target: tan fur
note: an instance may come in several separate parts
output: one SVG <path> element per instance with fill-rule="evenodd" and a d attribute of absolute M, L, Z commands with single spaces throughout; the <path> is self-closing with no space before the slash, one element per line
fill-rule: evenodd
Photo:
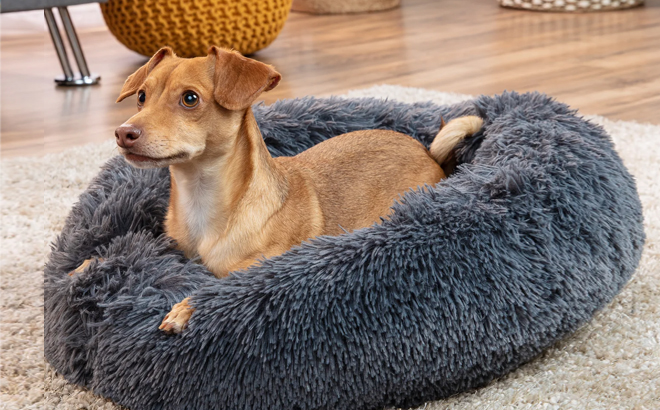
<path fill-rule="evenodd" d="M 75 269 L 68 274 L 69 276 L 73 276 L 75 275 L 84 272 L 95 260 L 98 264 L 104 261 L 104 260 L 105 259 L 96 257 L 97 258 L 93 258 L 87 259 L 80 265 Z"/>
<path fill-rule="evenodd" d="M 431 145 L 429 150 L 432 157 L 440 164 L 445 164 L 449 159 L 456 144 L 465 138 L 473 135 L 479 131 L 483 125 L 483 121 L 480 117 L 474 116 L 464 116 L 453 120 L 449 123 L 445 125 L 443 119 L 443 126 L 439 135 L 434 140 Z"/>
<path fill-rule="evenodd" d="M 249 267 L 259 260 L 281 254 L 296 245 L 320 235 L 335 235 L 372 225 L 388 215 L 394 201 L 409 190 L 435 184 L 445 176 L 441 166 L 419 142 L 404 134 L 381 130 L 360 131 L 337 136 L 319 144 L 294 157 L 271 158 L 250 107 L 260 93 L 275 86 L 281 77 L 272 68 L 234 53 L 213 47 L 206 58 L 179 59 L 169 51 L 160 51 L 142 70 L 147 73 L 143 82 L 127 81 L 120 98 L 142 90 L 146 93 L 146 100 L 140 111 L 123 125 L 140 128 L 142 135 L 129 147 L 120 149 L 129 162 L 140 167 L 169 166 L 171 173 L 171 197 L 165 225 L 167 232 L 188 257 L 199 255 L 204 264 L 218 277 L 225 277 L 229 272 Z M 446 158 L 460 138 L 458 134 L 462 126 L 464 136 L 474 132 L 476 121 L 463 121 L 454 126 L 451 121 L 447 126 L 451 133 L 441 131 L 433 143 L 439 158 Z M 201 97 L 198 106 L 189 110 L 176 102 L 187 89 L 194 91 Z M 185 328 L 186 317 L 183 324 L 165 320 L 161 328 L 170 332 L 178 332 Z M 186 315 L 171 315 L 180 319 L 195 310 L 179 303 L 173 311 L 185 311 Z"/>

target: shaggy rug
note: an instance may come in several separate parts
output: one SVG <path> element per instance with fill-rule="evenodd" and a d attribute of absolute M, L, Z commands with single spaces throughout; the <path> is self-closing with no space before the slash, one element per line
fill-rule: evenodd
<path fill-rule="evenodd" d="M 659 284 L 658 243 L 660 239 L 660 222 L 658 218 L 658 196 L 653 167 L 660 163 L 660 127 L 622 122 L 612 122 L 592 116 L 592 121 L 602 124 L 613 138 L 624 161 L 637 180 L 639 193 L 645 209 L 646 248 L 639 270 L 623 292 L 587 326 L 534 361 L 485 388 L 438 402 L 428 404 L 425 408 L 525 408 L 530 406 L 552 408 L 658 408 L 660 361 L 660 325 L 658 321 Z M 111 143 L 100 146 L 82 147 L 43 159 L 20 159 L 5 161 L 2 166 L 2 298 L 4 313 L 2 317 L 2 381 L 0 385 L 0 400 L 5 408 L 116 408 L 113 404 L 65 382 L 43 364 L 42 268 L 50 243 L 61 229 L 67 212 L 103 162 L 116 153 Z M 407 102 L 431 100 L 439 104 L 452 104 L 468 97 L 395 87 L 377 87 L 372 89 L 349 93 L 350 97 L 370 96 L 395 98 Z"/>

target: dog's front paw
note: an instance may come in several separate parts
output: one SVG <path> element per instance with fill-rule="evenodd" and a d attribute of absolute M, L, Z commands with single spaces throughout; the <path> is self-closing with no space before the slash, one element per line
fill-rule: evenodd
<path fill-rule="evenodd" d="M 76 274 L 81 273 L 96 259 L 99 263 L 104 261 L 104 259 L 102 258 L 92 258 L 85 260 L 81 265 L 72 271 L 67 275 L 72 276 Z"/>
<path fill-rule="evenodd" d="M 188 304 L 190 298 L 186 298 L 182 301 L 174 305 L 171 310 L 166 316 L 159 327 L 159 329 L 169 334 L 177 334 L 182 332 L 187 326 L 191 316 L 195 310 L 195 309 Z"/>

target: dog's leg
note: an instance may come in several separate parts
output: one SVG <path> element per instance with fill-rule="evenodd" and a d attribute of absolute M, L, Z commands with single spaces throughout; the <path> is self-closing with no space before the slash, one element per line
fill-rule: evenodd
<path fill-rule="evenodd" d="M 73 270 L 67 275 L 72 276 L 78 273 L 82 273 L 92 262 L 92 261 L 96 260 L 99 262 L 101 262 L 105 260 L 102 258 L 91 258 L 84 261 L 83 262 L 80 266 Z"/>
<path fill-rule="evenodd" d="M 166 316 L 158 328 L 166 333 L 175 333 L 173 334 L 181 333 L 187 326 L 191 316 L 196 309 L 188 304 L 190 298 L 188 297 L 182 301 L 174 305 L 171 310 Z"/>

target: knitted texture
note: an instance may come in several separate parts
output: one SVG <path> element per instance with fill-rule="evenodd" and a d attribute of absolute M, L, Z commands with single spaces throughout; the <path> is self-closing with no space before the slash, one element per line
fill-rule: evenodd
<path fill-rule="evenodd" d="M 326 139 L 352 130 L 380 128 L 405 132 L 429 146 L 441 121 L 472 113 L 484 117 L 484 129 L 458 149 L 458 171 L 426 191 L 412 191 L 394 205 L 391 217 L 380 224 L 338 236 L 317 238 L 245 271 L 217 280 L 199 263 L 186 259 L 163 233 L 163 219 L 168 205 L 169 169 L 136 170 L 119 157 L 110 161 L 73 208 L 47 262 L 44 285 L 45 357 L 62 376 L 134 410 L 151 409 L 381 409 L 387 406 L 410 406 L 482 386 L 518 367 L 585 323 L 618 293 L 632 275 L 640 259 L 644 238 L 641 207 L 634 183 L 603 129 L 577 116 L 573 110 L 542 95 L 510 93 L 446 106 L 423 103 L 410 104 L 372 99 L 296 99 L 253 108 L 266 143 L 273 155 L 294 155 Z M 188 296 L 196 309 L 185 332 L 168 337 L 157 328 L 173 304 Z M 67 274 L 92 255 L 104 258 L 79 275 Z"/>
<path fill-rule="evenodd" d="M 243 54 L 250 54 L 266 47 L 274 40 L 282 29 L 288 16 L 292 0 L 111 0 L 107 3 L 100 5 L 106 24 L 115 37 L 128 48 L 146 56 L 151 56 L 162 46 L 171 46 L 179 57 L 204 56 L 211 45 L 234 49 Z"/>

